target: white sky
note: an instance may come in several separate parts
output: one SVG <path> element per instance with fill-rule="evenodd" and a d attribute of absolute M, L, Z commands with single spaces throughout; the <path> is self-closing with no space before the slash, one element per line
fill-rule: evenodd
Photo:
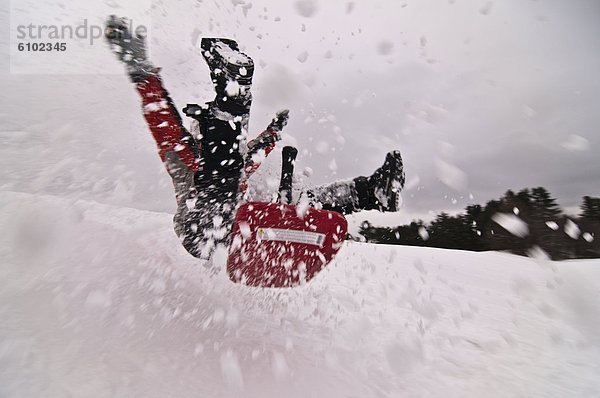
<path fill-rule="evenodd" d="M 311 167 L 315 173 L 302 184 L 319 184 L 337 179 L 369 174 L 382 163 L 386 151 L 399 148 L 404 156 L 408 182 L 402 215 L 385 217 L 390 223 L 426 216 L 427 212 L 458 211 L 470 203 L 483 203 L 511 190 L 545 185 L 564 207 L 577 207 L 583 195 L 600 196 L 600 161 L 594 154 L 600 144 L 600 78 L 600 2 L 592 0 L 560 1 L 475 1 L 471 0 L 369 1 L 196 1 L 154 1 L 149 16 L 152 39 L 152 61 L 163 68 L 163 77 L 179 109 L 189 102 L 200 102 L 212 99 L 208 71 L 194 45 L 201 36 L 233 37 L 257 61 L 251 130 L 256 133 L 267 124 L 275 110 L 286 107 L 292 111 L 284 142 L 296 144 L 300 151 L 297 168 Z M 123 75 L 11 75 L 4 59 L 1 77 L 6 94 L 1 100 L 3 130 L 22 130 L 31 125 L 35 131 L 72 130 L 92 120 L 87 128 L 94 146 L 119 157 L 122 146 L 135 146 L 137 159 L 118 158 L 124 169 L 131 169 L 131 183 L 139 182 L 133 197 L 152 195 L 161 198 L 169 196 L 140 188 L 160 173 L 142 134 L 131 129 L 144 130 L 135 93 Z M 78 8 L 77 15 L 100 24 L 107 12 L 126 13 L 127 2 L 112 1 Z M 95 44 L 88 61 L 114 66 L 116 62 L 103 43 Z M 47 16 L 49 24 L 61 20 L 50 6 L 32 3 L 37 15 Z M 150 200 L 140 202 L 141 208 L 160 208 Z M 269 161 L 272 170 L 278 169 L 278 154 Z M 64 60 L 83 67 L 87 60 Z M 2 19 L 8 18 L 7 5 L 3 3 Z M 8 35 L 3 35 L 2 48 L 6 49 Z M 107 160 L 94 158 L 100 166 Z M 142 170 L 141 164 L 156 168 Z M 55 143 L 57 152 L 65 148 Z"/>

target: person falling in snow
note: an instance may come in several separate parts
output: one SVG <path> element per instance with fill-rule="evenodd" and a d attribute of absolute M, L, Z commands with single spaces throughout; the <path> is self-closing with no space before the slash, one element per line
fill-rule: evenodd
<path fill-rule="evenodd" d="M 209 259 L 218 244 L 228 244 L 235 211 L 247 186 L 247 180 L 258 167 L 261 160 L 273 150 L 289 117 L 288 110 L 279 111 L 266 129 L 253 140 L 246 142 L 250 109 L 252 100 L 251 89 L 254 67 L 253 59 L 240 51 L 235 40 L 215 38 L 202 38 L 201 43 L 202 56 L 208 65 L 216 94 L 215 99 L 203 105 L 189 104 L 182 111 L 192 119 L 190 132 L 184 126 L 182 120 L 162 82 L 159 69 L 146 58 L 145 37 L 130 34 L 126 18 L 111 17 L 107 20 L 105 36 L 112 50 L 123 64 L 142 99 L 144 116 L 158 148 L 159 155 L 173 182 L 177 201 L 177 208 L 174 218 L 174 229 L 186 250 L 195 257 Z M 308 189 L 305 193 L 311 205 L 346 214 L 362 210 L 399 211 L 400 192 L 405 182 L 402 159 L 399 150 L 387 153 L 384 164 L 368 177 L 360 176 L 348 181 L 340 181 Z"/>

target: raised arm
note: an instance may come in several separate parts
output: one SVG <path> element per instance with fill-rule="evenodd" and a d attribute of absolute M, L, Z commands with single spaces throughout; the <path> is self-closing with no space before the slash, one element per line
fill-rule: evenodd
<path fill-rule="evenodd" d="M 174 152 L 190 171 L 196 171 L 199 163 L 199 153 L 197 145 L 193 137 L 184 127 L 180 116 L 159 75 L 160 69 L 152 65 L 146 55 L 145 37 L 130 33 L 126 19 L 112 16 L 107 20 L 106 38 L 116 56 L 125 65 L 126 70 L 142 99 L 143 113 L 149 128 L 157 145 L 161 160 L 166 164 L 167 153 Z"/>
<path fill-rule="evenodd" d="M 275 147 L 277 142 L 281 140 L 281 132 L 287 123 L 289 116 L 289 110 L 286 109 L 278 112 L 275 117 L 263 132 L 254 139 L 248 142 L 248 151 L 245 159 L 244 176 L 240 184 L 240 191 L 243 195 L 247 189 L 247 181 L 251 176 L 260 166 L 262 162 L 272 151 Z"/>

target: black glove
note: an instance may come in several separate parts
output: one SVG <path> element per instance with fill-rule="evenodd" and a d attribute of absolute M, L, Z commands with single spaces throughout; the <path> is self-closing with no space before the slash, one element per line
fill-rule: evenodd
<path fill-rule="evenodd" d="M 278 112 L 277 113 L 275 117 L 267 127 L 267 129 L 273 130 L 279 132 L 283 130 L 283 129 L 287 124 L 287 123 L 289 116 L 289 110 L 285 109 Z"/>
<path fill-rule="evenodd" d="M 119 18 L 112 14 L 106 21 L 105 38 L 110 45 L 113 52 L 117 55 L 118 59 L 125 64 L 130 75 L 154 73 L 156 69 L 147 59 L 146 52 L 145 37 L 137 34 L 133 35 L 128 28 L 128 20 L 125 18 Z"/>

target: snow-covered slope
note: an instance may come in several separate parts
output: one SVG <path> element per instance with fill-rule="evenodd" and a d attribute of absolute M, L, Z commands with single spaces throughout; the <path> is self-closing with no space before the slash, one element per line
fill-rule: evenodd
<path fill-rule="evenodd" d="M 4 191 L 0 196 L 0 255 L 0 397 L 8 397 L 512 397 L 596 397 L 600 395 L 600 261 L 551 262 L 497 253 L 480 253 L 347 243 L 334 264 L 306 286 L 290 290 L 262 290 L 229 283 L 222 269 L 223 255 L 209 267 L 186 254 L 171 229 L 171 215 L 64 198 Z"/>

